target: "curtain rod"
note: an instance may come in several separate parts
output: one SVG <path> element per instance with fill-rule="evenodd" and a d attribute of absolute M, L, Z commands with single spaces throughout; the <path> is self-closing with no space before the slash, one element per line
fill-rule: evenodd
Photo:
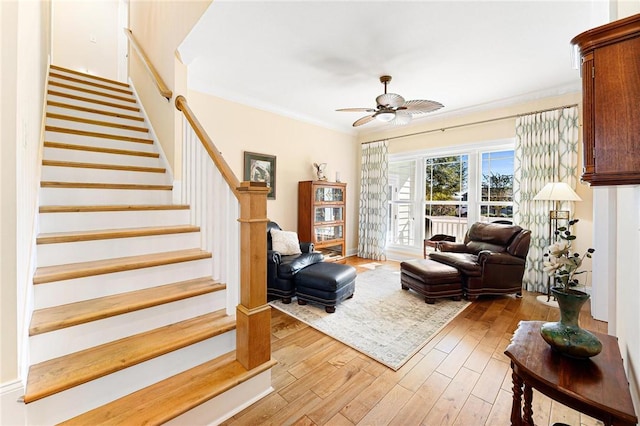
<path fill-rule="evenodd" d="M 558 107 L 551 108 L 525 113 L 506 116 L 490 119 L 468 123 L 456 125 L 440 128 L 428 130 L 397 136 L 362 142 L 361 145 L 373 143 L 387 140 L 391 140 L 425 134 L 453 129 L 463 127 L 505 120 L 533 114 L 574 107 L 579 105 L 577 104 L 571 104 Z"/>

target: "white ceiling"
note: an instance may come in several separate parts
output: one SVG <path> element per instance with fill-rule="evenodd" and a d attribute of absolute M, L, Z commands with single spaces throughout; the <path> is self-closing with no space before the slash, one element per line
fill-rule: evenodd
<path fill-rule="evenodd" d="M 215 0 L 179 48 L 181 58 L 188 66 L 189 88 L 331 128 L 350 131 L 352 122 L 365 114 L 359 113 L 335 112 L 337 108 L 358 107 L 375 107 L 375 97 L 384 91 L 378 77 L 386 73 L 393 77 L 388 90 L 409 99 L 427 99 L 443 103 L 445 108 L 430 114 L 426 118 L 500 106 L 546 96 L 578 91 L 580 87 L 580 73 L 573 68 L 570 41 L 574 36 L 588 29 L 608 22 L 609 2 L 580 0 L 566 1 L 332 1 L 260 1 L 256 2 Z M 380 124 L 372 122 L 357 129 L 363 131 Z"/>

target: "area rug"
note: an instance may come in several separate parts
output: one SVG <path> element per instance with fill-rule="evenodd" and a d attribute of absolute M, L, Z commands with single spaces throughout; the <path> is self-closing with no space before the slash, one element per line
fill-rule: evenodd
<path fill-rule="evenodd" d="M 412 291 L 401 290 L 400 273 L 379 268 L 358 274 L 354 296 L 339 304 L 333 314 L 327 314 L 322 306 L 313 304 L 298 305 L 295 297 L 291 304 L 283 304 L 281 300 L 271 301 L 271 305 L 333 338 L 342 342 L 394 370 L 398 369 L 403 365 L 448 323 L 471 303 L 467 301 L 453 301 L 447 298 L 437 299 L 434 305 L 426 304 L 423 297 Z"/>

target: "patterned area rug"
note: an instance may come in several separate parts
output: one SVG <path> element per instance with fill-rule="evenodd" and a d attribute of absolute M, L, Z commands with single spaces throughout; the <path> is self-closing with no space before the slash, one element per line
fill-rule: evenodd
<path fill-rule="evenodd" d="M 270 302 L 272 306 L 359 351 L 394 370 L 398 369 L 403 365 L 449 322 L 469 305 L 468 301 L 453 301 L 448 298 L 437 299 L 434 305 L 425 304 L 423 297 L 412 291 L 401 290 L 400 273 L 383 269 L 375 269 L 357 275 L 354 297 L 339 304 L 334 314 L 327 314 L 322 306 L 313 304 L 298 305 L 295 297 L 291 304 L 283 304 L 280 299 Z"/>

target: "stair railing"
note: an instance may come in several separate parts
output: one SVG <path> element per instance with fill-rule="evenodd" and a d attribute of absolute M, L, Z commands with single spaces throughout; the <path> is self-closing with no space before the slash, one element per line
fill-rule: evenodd
<path fill-rule="evenodd" d="M 130 29 L 126 28 L 123 28 L 125 34 L 129 40 L 131 46 L 138 55 L 141 60 L 143 65 L 152 78 L 152 80 L 163 97 L 170 101 L 173 95 L 172 92 L 164 82 L 160 75 L 152 64 L 148 57 L 146 55 L 144 51 L 138 43 Z"/>
<path fill-rule="evenodd" d="M 203 237 L 202 248 L 213 252 L 213 277 L 227 284 L 228 299 L 227 310 L 230 314 L 235 308 L 236 320 L 236 358 L 248 370 L 270 360 L 270 308 L 266 301 L 266 200 L 268 189 L 264 183 L 239 181 L 189 107 L 184 96 L 178 96 L 175 102 L 176 108 L 183 113 L 183 142 L 182 185 L 181 192 L 184 202 L 191 206 L 193 223 L 201 227 Z"/>

